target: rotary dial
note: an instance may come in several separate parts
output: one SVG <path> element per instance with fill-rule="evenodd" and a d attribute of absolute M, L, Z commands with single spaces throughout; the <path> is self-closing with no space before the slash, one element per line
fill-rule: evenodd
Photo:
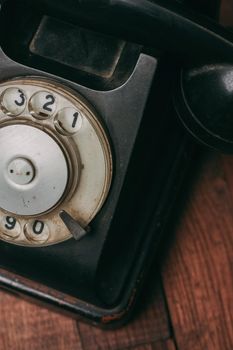
<path fill-rule="evenodd" d="M 55 82 L 36 78 L 21 78 L 0 83 L 0 234 L 0 238 L 14 244 L 29 246 L 44 246 L 61 242 L 73 236 L 77 239 L 86 233 L 85 228 L 94 217 L 104 203 L 110 187 L 112 172 L 112 160 L 110 148 L 106 135 L 94 109 L 79 95 Z"/>

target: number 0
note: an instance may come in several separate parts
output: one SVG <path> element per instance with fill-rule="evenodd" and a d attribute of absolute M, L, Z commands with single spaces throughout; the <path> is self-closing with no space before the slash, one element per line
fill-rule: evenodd
<path fill-rule="evenodd" d="M 33 232 L 36 234 L 41 234 L 43 231 L 44 227 L 44 223 L 42 221 L 36 220 L 33 225 Z"/>

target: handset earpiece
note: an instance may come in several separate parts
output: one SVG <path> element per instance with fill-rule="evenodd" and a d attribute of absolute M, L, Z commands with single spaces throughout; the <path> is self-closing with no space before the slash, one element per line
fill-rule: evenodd
<path fill-rule="evenodd" d="M 174 102 L 175 108 L 182 122 L 188 131 L 201 142 L 210 147 L 225 153 L 233 153 L 233 65 L 219 63 L 217 64 L 209 64 L 192 68 L 188 70 L 181 70 L 174 86 Z"/>

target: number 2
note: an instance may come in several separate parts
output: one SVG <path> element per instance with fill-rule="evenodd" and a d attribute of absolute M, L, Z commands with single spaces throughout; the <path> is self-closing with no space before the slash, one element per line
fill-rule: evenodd
<path fill-rule="evenodd" d="M 43 109 L 49 112 L 52 112 L 52 108 L 48 107 L 54 104 L 55 100 L 54 96 L 49 94 L 49 96 L 48 94 L 45 98 L 50 101 L 46 102 L 43 106 Z"/>

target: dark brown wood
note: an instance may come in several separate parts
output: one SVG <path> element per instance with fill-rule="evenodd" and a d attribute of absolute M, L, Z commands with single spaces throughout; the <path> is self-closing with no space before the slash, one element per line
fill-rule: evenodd
<path fill-rule="evenodd" d="M 197 350 L 203 349 L 207 350 L 231 350 L 233 346 L 233 275 L 232 270 L 233 260 L 233 157 L 221 157 L 217 155 L 209 155 L 209 158 L 205 160 L 191 195 L 187 201 L 185 214 L 177 230 L 171 250 L 163 266 L 163 276 L 165 291 L 167 297 L 171 320 L 179 350 L 184 350 L 188 349 Z"/>
<path fill-rule="evenodd" d="M 109 349 L 113 350 L 130 348 L 141 344 L 154 342 L 158 340 L 162 340 L 167 339 L 170 335 L 169 322 L 160 284 L 156 283 L 160 278 L 157 272 L 155 271 L 149 283 L 145 286 L 144 293 L 141 297 L 140 304 L 140 310 L 137 311 L 133 320 L 127 325 L 117 330 L 110 331 L 110 330 L 105 331 L 82 323 L 78 323 L 78 327 L 84 350 L 105 350 Z"/>
<path fill-rule="evenodd" d="M 222 4 L 221 11 L 220 19 L 221 23 L 228 27 L 233 27 L 233 0 L 222 0 Z"/>
<path fill-rule="evenodd" d="M 149 344 L 139 346 L 131 348 L 126 349 L 129 350 L 176 350 L 174 343 L 171 339 L 169 339 L 161 342 L 157 342 Z"/>
<path fill-rule="evenodd" d="M 50 311 L 38 306 L 36 306 L 24 301 L 19 298 L 1 291 L 0 292 L 0 350 L 33 350 L 31 349 L 39 350 L 80 350 L 82 349 L 76 326 L 76 322 L 70 319 Z"/>

